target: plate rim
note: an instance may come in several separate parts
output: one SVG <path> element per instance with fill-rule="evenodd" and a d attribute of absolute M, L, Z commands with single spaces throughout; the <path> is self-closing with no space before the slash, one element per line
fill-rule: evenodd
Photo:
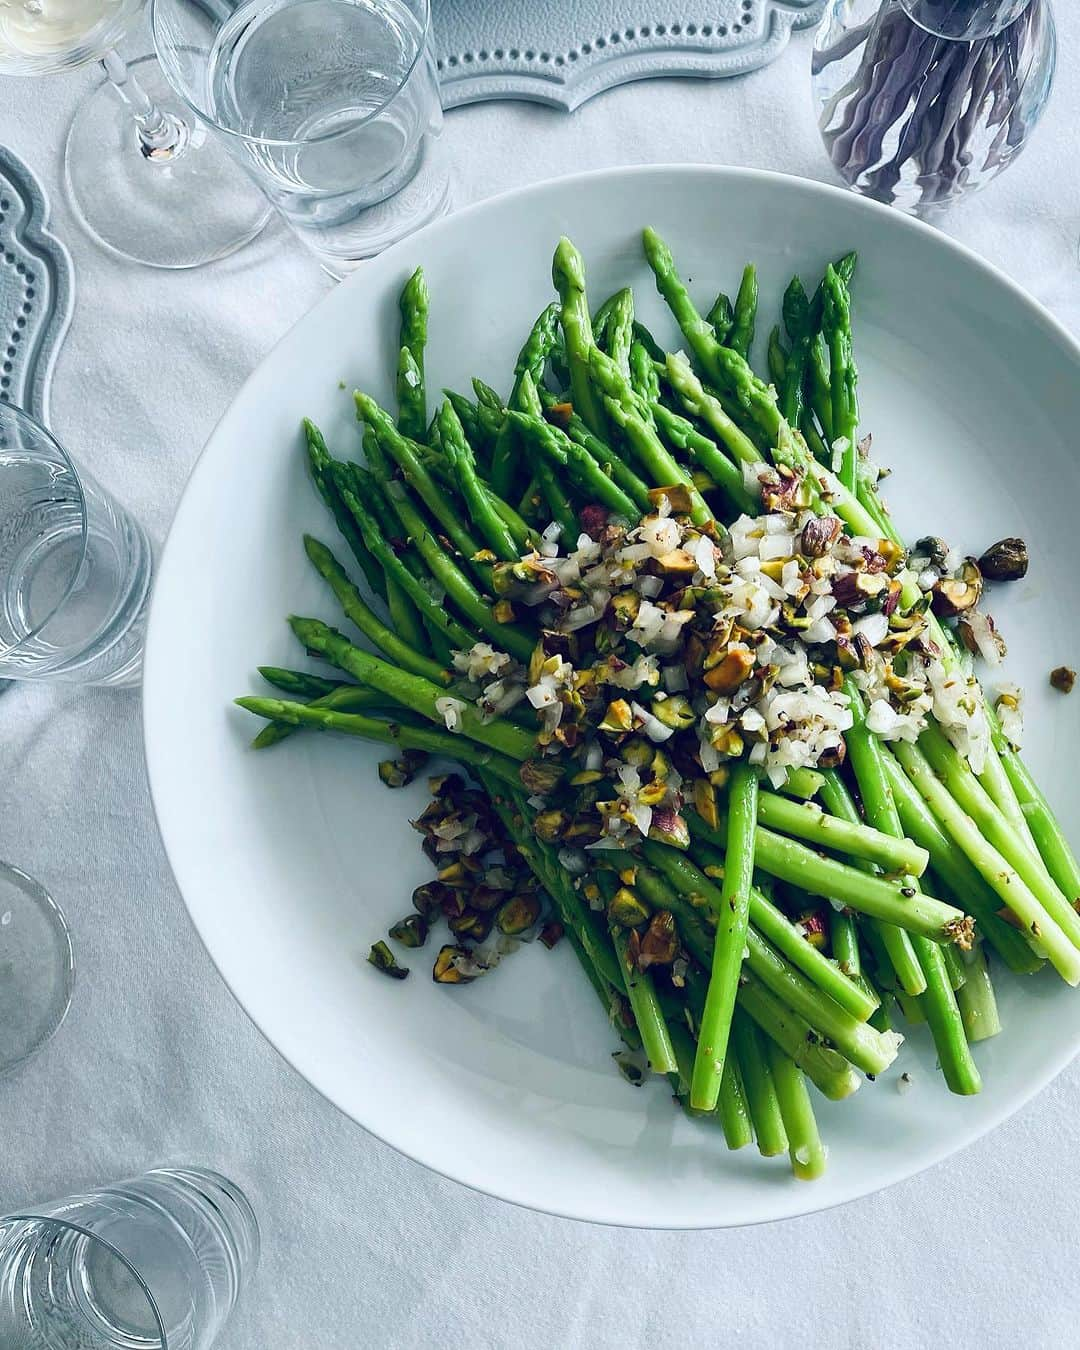
<path fill-rule="evenodd" d="M 292 324 L 265 353 L 241 383 L 215 423 L 186 479 L 160 552 L 149 613 L 144 656 L 142 712 L 143 756 L 152 809 L 168 865 L 188 918 L 210 960 L 235 1003 L 277 1055 L 328 1104 L 370 1136 L 415 1163 L 470 1190 L 532 1212 L 599 1226 L 671 1232 L 730 1229 L 783 1221 L 828 1211 L 873 1195 L 930 1170 L 980 1140 L 1024 1108 L 1064 1071 L 1080 1052 L 1080 1037 L 1052 1058 L 1048 1067 L 989 1115 L 949 1136 L 948 1144 L 921 1153 L 916 1160 L 888 1166 L 889 1152 L 883 1156 L 883 1178 L 869 1187 L 856 1183 L 813 1204 L 813 1187 L 795 1185 L 784 1193 L 789 1198 L 773 1205 L 761 1216 L 728 1220 L 721 1215 L 706 1223 L 699 1218 L 654 1220 L 623 1214 L 616 1206 L 601 1216 L 567 1204 L 542 1203 L 516 1192 L 511 1176 L 482 1181 L 458 1173 L 451 1160 L 436 1162 L 417 1149 L 404 1147 L 358 1118 L 337 1100 L 332 1090 L 313 1080 L 277 1043 L 240 996 L 212 948 L 186 896 L 164 826 L 156 786 L 152 696 L 148 696 L 157 666 L 158 634 L 168 629 L 158 604 L 158 582 L 170 564 L 172 547 L 193 483 L 209 462 L 209 453 L 234 406 L 297 327 L 313 318 L 338 293 L 335 286 Z M 886 217 L 915 236 L 933 237 L 940 248 L 974 267 L 989 282 L 1005 289 L 1069 355 L 1080 372 L 1080 340 L 1046 307 L 998 267 L 964 243 L 918 219 L 834 184 L 768 169 L 696 163 L 653 163 L 586 170 L 521 186 L 479 200 L 428 225 L 381 253 L 379 259 L 411 261 L 416 249 L 475 215 L 508 202 L 590 182 L 666 176 L 709 176 L 728 182 L 794 182 L 812 195 L 844 200 L 855 213 Z M 357 289 L 365 284 L 367 273 L 362 267 L 339 284 Z"/>

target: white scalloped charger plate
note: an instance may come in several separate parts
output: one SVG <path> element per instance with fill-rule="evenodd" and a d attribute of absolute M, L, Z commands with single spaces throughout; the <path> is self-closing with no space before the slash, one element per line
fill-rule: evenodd
<path fill-rule="evenodd" d="M 764 329 L 793 270 L 812 278 L 841 250 L 859 249 L 855 314 L 864 426 L 874 431 L 874 456 L 895 467 L 889 485 L 898 520 L 912 533 L 938 532 L 974 552 L 1004 534 L 1021 534 L 1033 544 L 1029 579 L 1000 590 L 993 607 L 1013 649 L 1008 672 L 1029 686 L 1028 757 L 1075 839 L 1080 818 L 1071 784 L 1080 742 L 1080 702 L 1047 691 L 1046 670 L 1061 662 L 1079 665 L 1076 636 L 1061 623 L 1080 609 L 1074 570 L 1061 571 L 1080 491 L 1074 429 L 1080 424 L 1080 349 L 1044 311 L 973 254 L 910 218 L 820 184 L 751 171 L 682 167 L 617 170 L 560 180 L 489 201 L 434 225 L 361 268 L 294 327 L 240 390 L 192 473 L 163 557 L 153 601 L 145 669 L 145 734 L 152 795 L 171 864 L 199 933 L 239 1001 L 280 1052 L 345 1114 L 411 1157 L 459 1181 L 516 1203 L 585 1220 L 649 1227 L 727 1226 L 797 1215 L 861 1196 L 943 1159 L 1014 1112 L 1068 1062 L 1079 1046 L 1080 997 L 1050 976 L 999 980 L 1005 1033 L 975 1050 L 986 1088 L 977 1099 L 951 1098 L 941 1083 L 926 1036 L 912 1035 L 895 1070 L 842 1104 L 817 1103 L 830 1151 L 828 1176 L 812 1185 L 792 1181 L 784 1161 L 727 1153 L 716 1130 L 689 1122 L 673 1107 L 663 1081 L 632 1090 L 611 1066 L 614 1039 L 566 945 L 549 954 L 536 944 L 475 985 L 451 991 L 429 980 L 432 948 L 406 956 L 414 975 L 404 984 L 382 979 L 363 959 L 370 943 L 409 908 L 410 890 L 431 873 L 407 820 L 421 808 L 424 785 L 390 793 L 376 779 L 377 750 L 346 739 L 304 734 L 265 754 L 248 751 L 254 720 L 229 705 L 232 696 L 257 688 L 256 662 L 306 666 L 283 621 L 289 611 L 337 617 L 301 552 L 301 532 L 335 535 L 307 480 L 297 429 L 302 414 L 315 417 L 340 455 L 357 447 L 346 382 L 390 398 L 397 291 L 413 265 L 424 264 L 433 296 L 429 366 L 432 387 L 463 386 L 474 373 L 501 387 L 529 322 L 550 298 L 549 259 L 557 236 L 567 231 L 585 252 L 593 300 L 630 281 L 645 317 L 665 340 L 675 341 L 639 252 L 639 226 L 653 222 L 667 238 L 702 304 L 734 284 L 746 258 L 760 265 Z M 914 1072 L 914 1090 L 901 1097 L 894 1081 L 901 1066 Z"/>

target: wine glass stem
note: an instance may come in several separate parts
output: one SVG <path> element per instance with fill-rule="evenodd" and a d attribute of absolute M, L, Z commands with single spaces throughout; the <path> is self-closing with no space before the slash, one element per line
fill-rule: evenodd
<path fill-rule="evenodd" d="M 148 159 L 161 162 L 174 159 L 185 149 L 189 134 L 187 125 L 179 118 L 159 108 L 150 98 L 121 56 L 114 50 L 110 50 L 101 59 L 101 66 L 109 82 L 132 116 L 135 125 L 142 154 Z"/>

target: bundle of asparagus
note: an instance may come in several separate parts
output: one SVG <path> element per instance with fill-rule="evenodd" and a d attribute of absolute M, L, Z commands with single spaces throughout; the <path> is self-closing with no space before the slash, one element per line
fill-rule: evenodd
<path fill-rule="evenodd" d="M 892 1064 L 901 1041 L 892 1018 L 928 1023 L 948 1088 L 962 1094 L 981 1088 L 970 1045 L 1000 1030 L 987 953 L 1020 975 L 1049 964 L 1070 984 L 1080 983 L 1080 867 L 1017 751 L 1017 692 L 1006 693 L 1001 719 L 985 700 L 966 646 L 994 660 L 1001 641 L 979 608 L 982 572 L 933 539 L 906 551 L 887 513 L 859 426 L 849 295 L 855 256 L 831 264 L 812 296 L 793 278 L 768 343 L 769 383 L 747 363 L 757 318 L 757 275 L 747 267 L 734 302 L 721 295 L 704 318 L 694 306 L 663 240 L 646 229 L 644 252 L 690 352 L 663 352 L 621 289 L 591 315 L 581 255 L 563 238 L 554 253 L 557 299 L 539 317 L 519 353 L 508 399 L 476 380 L 472 398 L 449 391 L 429 423 L 424 362 L 429 300 L 419 269 L 403 289 L 396 420 L 363 392 L 355 396 L 365 458 L 334 459 L 314 424 L 303 428 L 312 476 L 368 586 L 366 599 L 326 544 L 306 537 L 306 554 L 377 656 L 317 619 L 290 618 L 299 643 L 348 679 L 261 667 L 285 698 L 243 697 L 237 703 L 268 721 L 254 743 L 263 748 L 307 726 L 397 746 L 379 773 L 390 787 L 407 782 L 428 754 L 455 759 L 479 787 L 442 776 L 418 825 L 439 875 L 413 895 L 416 912 L 389 932 L 402 947 L 419 947 L 442 915 L 455 935 L 435 959 L 436 981 L 467 984 L 541 922 L 546 946 L 565 934 L 613 1025 L 691 1114 L 717 1120 L 731 1149 L 756 1141 L 763 1155 L 788 1152 L 797 1177 L 819 1176 L 825 1161 L 806 1080 L 830 1099 L 844 1098 Z M 988 576 L 1019 575 L 1023 546 L 1013 539 L 987 555 Z M 387 975 L 408 973 L 382 941 L 370 958 Z"/>

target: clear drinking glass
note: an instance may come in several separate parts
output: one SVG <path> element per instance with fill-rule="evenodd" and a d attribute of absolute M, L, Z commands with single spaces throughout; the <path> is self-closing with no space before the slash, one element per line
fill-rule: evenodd
<path fill-rule="evenodd" d="M 62 1023 L 70 1006 L 75 970 L 71 937 L 64 915 L 43 887 L 20 869 L 0 861 L 0 1078 L 29 1058 L 51 1038 Z"/>
<path fill-rule="evenodd" d="M 0 401 L 0 679 L 39 679 L 114 686 L 137 684 L 140 677 L 146 613 L 152 570 L 152 547 L 139 523 L 86 473 L 78 469 L 52 435 L 22 411 Z"/>
<path fill-rule="evenodd" d="M 829 0 L 815 43 L 812 67 L 814 93 L 822 137 L 836 171 L 855 190 L 919 214 L 933 214 L 984 185 L 1005 168 L 1024 148 L 1048 101 L 1055 68 L 1056 36 L 1049 0 Z"/>
<path fill-rule="evenodd" d="M 443 114 L 430 43 L 430 0 L 150 0 L 157 57 L 174 88 L 198 117 L 214 128 L 295 231 L 336 277 L 445 212 L 450 204 L 447 165 L 439 141 Z"/>
<path fill-rule="evenodd" d="M 167 268 L 188 268 L 224 257 L 257 235 L 270 216 L 263 199 L 201 126 L 186 117 L 152 57 L 126 64 L 114 48 L 138 19 L 146 0 L 0 0 L 0 75 L 30 76 L 56 73 L 99 61 L 107 79 L 80 102 L 67 135 L 64 160 L 66 188 L 77 218 L 98 242 L 131 261 Z"/>
<path fill-rule="evenodd" d="M 259 1234 L 254 1214 L 244 1194 L 224 1177 L 206 1170 L 161 1168 L 91 1193 L 24 1210 L 0 1220 L 0 1350 L 209 1350 L 259 1263 Z"/>

